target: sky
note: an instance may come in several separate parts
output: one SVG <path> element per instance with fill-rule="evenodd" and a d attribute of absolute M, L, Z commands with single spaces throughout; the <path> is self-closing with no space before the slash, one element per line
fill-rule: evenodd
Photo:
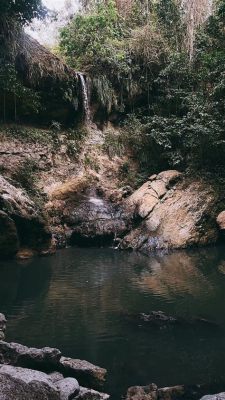
<path fill-rule="evenodd" d="M 65 2 L 65 0 L 43 0 L 43 4 L 49 8 L 52 9 L 60 10 L 63 6 Z"/>
<path fill-rule="evenodd" d="M 50 9 L 54 10 L 59 11 L 59 17 L 56 21 L 48 20 L 41 21 L 35 19 L 28 28 L 26 28 L 27 33 L 29 34 L 37 40 L 42 44 L 48 47 L 56 47 L 59 37 L 59 30 L 66 24 L 67 24 L 71 14 L 73 15 L 77 10 L 78 6 L 79 0 L 42 0 L 43 4 Z M 69 11 L 65 6 L 65 3 L 67 3 L 67 7 L 70 3 Z"/>

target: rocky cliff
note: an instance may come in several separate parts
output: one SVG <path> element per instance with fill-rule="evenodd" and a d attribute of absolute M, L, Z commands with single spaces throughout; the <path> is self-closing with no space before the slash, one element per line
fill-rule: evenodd
<path fill-rule="evenodd" d="M 49 132 L 42 132 L 40 137 L 13 138 L 3 132 L 1 136 L 0 167 L 2 174 L 0 178 L 0 246 L 1 256 L 5 256 L 29 254 L 28 249 L 35 253 L 45 253 L 50 248 L 63 247 L 67 245 L 98 246 L 114 244 L 122 249 L 132 249 L 148 254 L 155 250 L 183 248 L 198 245 L 206 245 L 216 243 L 220 237 L 219 225 L 222 230 L 221 217 L 217 219 L 218 214 L 224 209 L 222 191 L 216 181 L 183 174 L 178 171 L 165 171 L 150 177 L 138 190 L 134 190 L 134 183 L 127 173 L 126 181 L 121 178 L 121 169 L 128 160 L 132 166 L 132 177 L 137 173 L 137 168 L 128 155 L 121 157 L 110 157 L 104 150 L 105 135 L 95 127 L 91 128 L 83 140 L 77 153 L 77 141 L 71 138 L 71 133 L 58 134 L 48 139 Z M 32 188 L 27 187 L 32 179 Z"/>
<path fill-rule="evenodd" d="M 142 252 L 148 254 L 157 249 L 172 249 L 185 248 L 198 245 L 207 245 L 216 243 L 219 238 L 219 230 L 216 222 L 216 218 L 221 205 L 221 198 L 217 187 L 208 181 L 200 178 L 186 177 L 177 171 L 171 170 L 150 177 L 148 181 L 130 196 L 126 202 L 126 205 L 132 214 L 134 220 L 137 219 L 136 226 L 123 239 L 120 246 L 123 249 L 134 249 Z"/>

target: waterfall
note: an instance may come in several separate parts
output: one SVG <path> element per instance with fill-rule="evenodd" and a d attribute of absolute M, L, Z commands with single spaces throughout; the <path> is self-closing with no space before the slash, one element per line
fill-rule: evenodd
<path fill-rule="evenodd" d="M 88 90 L 87 84 L 83 74 L 82 73 L 78 73 L 78 76 L 80 80 L 81 84 L 82 91 L 83 107 L 85 116 L 85 120 L 86 124 L 89 124 L 91 120 L 90 113 L 89 101 Z"/>

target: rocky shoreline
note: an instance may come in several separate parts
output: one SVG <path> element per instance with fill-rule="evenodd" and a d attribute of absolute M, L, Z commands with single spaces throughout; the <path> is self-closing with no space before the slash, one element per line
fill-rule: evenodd
<path fill-rule="evenodd" d="M 0 339 L 0 400 L 100 400 L 106 400 L 110 398 L 110 395 L 97 391 L 103 386 L 107 371 L 84 360 L 74 359 L 62 356 L 60 350 L 48 347 L 40 349 L 27 347 L 16 343 L 9 343 Z M 4 315 L 0 313 L 0 331 L 1 339 L 5 339 L 6 323 L 6 319 Z"/>
<path fill-rule="evenodd" d="M 105 382 L 107 371 L 103 368 L 93 365 L 87 361 L 65 357 L 61 353 L 58 349 L 46 347 L 41 349 L 32 348 L 16 343 L 9 343 L 5 341 L 6 325 L 6 319 L 4 315 L 0 313 L 0 400 L 105 400 L 110 399 L 110 395 L 102 392 L 101 390 Z M 207 393 L 214 393 L 215 389 L 215 385 L 206 384 L 204 385 L 179 385 L 171 387 L 158 388 L 154 383 L 144 386 L 134 386 L 129 388 L 126 395 L 125 400 L 221 400 L 225 399 L 225 391 L 215 395 L 204 395 Z"/>

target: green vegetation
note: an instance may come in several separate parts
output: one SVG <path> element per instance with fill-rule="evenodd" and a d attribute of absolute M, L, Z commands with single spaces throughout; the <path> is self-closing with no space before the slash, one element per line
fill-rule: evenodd
<path fill-rule="evenodd" d="M 195 43 L 194 56 L 191 62 L 186 47 L 186 26 L 179 3 L 174 0 L 161 0 L 148 4 L 147 11 L 143 12 L 143 3 L 134 1 L 132 10 L 124 14 L 118 12 L 115 1 L 111 0 L 107 4 L 103 1 L 92 3 L 87 12 L 74 17 L 70 24 L 61 31 L 60 51 L 70 65 L 77 69 L 87 71 L 92 80 L 93 92 L 92 101 L 100 103 L 106 114 L 116 112 L 121 123 L 119 136 L 113 137 L 109 132 L 104 146 L 110 155 L 114 153 L 120 154 L 127 145 L 139 161 L 142 169 L 154 172 L 167 168 L 219 170 L 225 166 L 225 134 L 224 130 L 225 84 L 224 76 L 225 64 L 225 4 L 224 0 L 218 1 L 216 11 L 198 31 Z"/>
<path fill-rule="evenodd" d="M 41 3 L 41 0 L 25 0 L 27 1 L 21 0 L 1 0 L 0 7 L 0 15 L 4 17 L 5 18 L 13 18 L 19 22 L 24 24 L 30 21 L 32 18 L 40 16 L 45 12 L 45 10 Z"/>

